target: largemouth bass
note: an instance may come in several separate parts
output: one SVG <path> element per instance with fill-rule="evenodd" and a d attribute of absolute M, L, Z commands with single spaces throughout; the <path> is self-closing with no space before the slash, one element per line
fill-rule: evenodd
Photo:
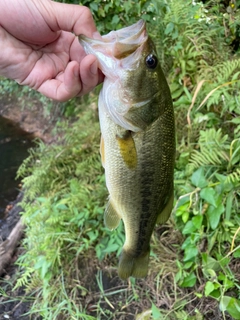
<path fill-rule="evenodd" d="M 100 68 L 105 76 L 103 87 L 99 96 L 99 115 L 102 138 L 100 148 L 102 164 L 105 169 L 106 183 L 109 193 L 109 199 L 105 212 L 104 218 L 106 226 L 111 229 L 115 229 L 122 218 L 125 229 L 125 241 L 119 261 L 118 272 L 121 279 L 126 279 L 130 276 L 141 278 L 147 276 L 150 250 L 150 241 L 153 230 L 156 223 L 164 223 L 169 217 L 173 204 L 173 176 L 175 152 L 175 138 L 173 106 L 168 85 L 159 62 L 154 44 L 147 34 L 145 22 L 141 20 L 135 24 L 117 31 L 113 31 L 99 39 L 91 39 L 81 35 L 79 40 L 86 53 L 95 55 L 98 59 Z"/>

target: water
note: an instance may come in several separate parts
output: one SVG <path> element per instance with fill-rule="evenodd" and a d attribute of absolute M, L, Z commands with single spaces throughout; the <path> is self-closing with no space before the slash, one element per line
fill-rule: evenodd
<path fill-rule="evenodd" d="M 24 131 L 11 121 L 4 118 L 0 117 L 0 221 L 4 215 L 5 208 L 10 202 L 14 200 L 19 192 L 19 186 L 20 180 L 16 180 L 16 173 L 23 160 L 28 156 L 28 149 L 34 145 L 32 135 Z"/>

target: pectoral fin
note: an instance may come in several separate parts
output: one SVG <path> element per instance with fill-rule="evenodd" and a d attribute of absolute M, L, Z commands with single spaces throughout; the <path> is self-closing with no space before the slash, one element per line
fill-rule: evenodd
<path fill-rule="evenodd" d="M 106 207 L 104 215 L 104 220 L 105 226 L 111 230 L 112 230 L 117 228 L 120 222 L 121 218 L 118 214 L 115 209 L 111 203 L 111 201 L 109 200 Z"/>
<path fill-rule="evenodd" d="M 124 135 L 120 136 L 117 135 L 116 138 L 117 139 L 120 150 L 121 155 L 125 163 L 130 169 L 134 169 L 137 165 L 137 154 L 135 144 L 132 136 L 132 132 L 130 131 L 125 131 Z"/>
<path fill-rule="evenodd" d="M 168 219 L 171 213 L 173 205 L 174 196 L 173 192 L 169 199 L 166 205 L 159 215 L 158 214 L 157 222 L 158 224 L 162 224 L 166 222 Z"/>

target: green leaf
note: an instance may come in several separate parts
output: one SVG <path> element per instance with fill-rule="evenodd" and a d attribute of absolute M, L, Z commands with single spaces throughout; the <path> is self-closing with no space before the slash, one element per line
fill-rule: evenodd
<path fill-rule="evenodd" d="M 230 160 L 229 167 L 230 165 L 232 166 L 236 164 L 240 161 L 240 140 L 238 141 L 236 141 L 238 142 L 234 144 L 233 149 L 232 155 Z"/>
<path fill-rule="evenodd" d="M 96 11 L 97 13 L 98 9 L 98 4 L 97 4 L 93 2 L 91 2 L 90 5 L 90 7 L 92 11 Z"/>
<path fill-rule="evenodd" d="M 234 118 L 230 121 L 235 124 L 240 124 L 240 117 L 235 117 L 237 118 Z"/>
<path fill-rule="evenodd" d="M 208 181 L 206 179 L 204 175 L 204 168 L 202 167 L 200 168 L 196 171 L 193 174 L 191 178 L 191 181 L 194 186 L 201 188 L 206 187 L 208 185 Z"/>
<path fill-rule="evenodd" d="M 183 223 L 186 223 L 188 220 L 189 216 L 189 212 L 188 211 L 184 211 L 182 215 L 182 219 Z"/>
<path fill-rule="evenodd" d="M 100 17 L 106 17 L 106 12 L 102 9 L 104 8 L 99 8 L 98 13 Z"/>
<path fill-rule="evenodd" d="M 198 215 L 192 218 L 192 222 L 196 229 L 199 230 L 201 228 L 203 219 L 203 215 Z"/>
<path fill-rule="evenodd" d="M 35 199 L 41 203 L 45 203 L 50 200 L 44 197 L 37 197 L 39 198 Z"/>
<path fill-rule="evenodd" d="M 180 216 L 184 214 L 185 212 L 189 210 L 189 200 L 188 202 L 177 206 L 176 212 L 176 216 Z"/>
<path fill-rule="evenodd" d="M 240 248 L 236 250 L 233 254 L 234 258 L 240 258 Z"/>
<path fill-rule="evenodd" d="M 219 299 L 221 296 L 221 290 L 219 289 L 215 289 L 215 290 L 211 292 L 210 296 L 216 299 L 216 300 L 220 300 Z"/>
<path fill-rule="evenodd" d="M 69 210 L 69 208 L 64 204 L 60 203 L 56 205 L 56 208 L 59 210 Z"/>
<path fill-rule="evenodd" d="M 195 285 L 196 281 L 196 277 L 193 271 L 192 273 L 191 273 L 185 277 L 182 283 L 181 282 L 181 287 L 193 287 Z"/>
<path fill-rule="evenodd" d="M 181 247 L 184 251 L 185 249 L 186 248 L 190 245 L 191 245 L 192 241 L 191 240 L 191 236 L 190 236 L 186 238 Z"/>
<path fill-rule="evenodd" d="M 89 241 L 93 242 L 98 236 L 98 230 L 94 231 L 91 231 L 87 232 L 88 238 L 89 236 Z"/>
<path fill-rule="evenodd" d="M 198 255 L 198 251 L 197 247 L 196 247 L 192 245 L 191 245 L 187 247 L 186 248 L 184 254 L 184 259 L 182 260 L 187 261 L 188 261 L 192 259 L 193 258 L 194 258 Z"/>
<path fill-rule="evenodd" d="M 114 15 L 112 19 L 112 23 L 115 24 L 117 24 L 118 23 L 120 19 L 118 15 Z"/>
<path fill-rule="evenodd" d="M 153 302 L 152 304 L 152 309 L 151 307 L 152 311 L 152 316 L 154 320 L 157 320 L 162 318 L 162 315 L 160 311 Z"/>
<path fill-rule="evenodd" d="M 205 286 L 204 292 L 206 297 L 210 295 L 211 292 L 215 290 L 215 286 L 214 285 L 211 281 L 207 281 L 207 282 Z"/>
<path fill-rule="evenodd" d="M 183 95 L 183 89 L 181 86 L 179 89 L 174 91 L 173 93 L 172 91 L 172 98 L 173 100 L 179 98 L 182 93 Z"/>
<path fill-rule="evenodd" d="M 222 174 L 220 174 L 216 172 L 214 175 L 220 183 L 224 184 L 226 181 L 226 176 Z"/>
<path fill-rule="evenodd" d="M 132 3 L 128 2 L 125 2 L 124 0 L 123 6 L 127 14 L 132 7 Z"/>
<path fill-rule="evenodd" d="M 166 27 L 165 29 L 165 33 L 166 35 L 171 33 L 173 31 L 174 27 L 174 23 L 170 22 L 169 22 Z"/>
<path fill-rule="evenodd" d="M 205 188 L 201 190 L 200 194 L 201 198 L 205 200 L 208 203 L 215 207 L 217 207 L 217 202 L 216 204 L 217 196 L 215 190 L 212 188 Z"/>
<path fill-rule="evenodd" d="M 234 299 L 236 298 L 231 298 L 227 307 L 227 310 L 228 312 L 234 319 L 239 320 L 240 318 L 240 300 Z"/>
<path fill-rule="evenodd" d="M 230 192 L 227 197 L 226 204 L 226 209 L 225 216 L 226 220 L 230 220 L 231 216 L 232 209 L 234 196 L 233 192 Z"/>
<path fill-rule="evenodd" d="M 239 320 L 240 318 L 240 300 L 234 298 L 229 296 L 223 296 L 220 302 L 220 310 L 224 312 L 226 311 L 230 312 L 229 313 L 234 319 Z"/>
<path fill-rule="evenodd" d="M 221 204 L 217 207 L 215 208 L 214 206 L 210 205 L 206 213 L 207 217 L 208 215 L 210 225 L 213 230 L 216 229 L 219 224 L 220 218 L 225 209 L 224 208 L 223 204 Z"/>
<path fill-rule="evenodd" d="M 220 263 L 215 259 L 210 256 L 206 253 L 202 253 L 202 257 L 203 271 L 206 277 L 210 275 L 210 274 L 214 277 L 217 275 L 213 273 L 216 271 L 216 272 L 219 271 L 221 268 Z"/>
<path fill-rule="evenodd" d="M 178 271 L 174 278 L 176 282 L 177 282 L 182 279 L 182 270 L 181 270 L 179 271 Z"/>
<path fill-rule="evenodd" d="M 107 247 L 104 251 L 104 253 L 108 253 L 115 252 L 119 247 L 119 245 L 115 244 L 110 244 L 112 245 L 108 245 Z"/>
<path fill-rule="evenodd" d="M 184 262 L 183 269 L 185 270 L 190 269 L 190 266 L 191 268 L 194 262 L 193 261 L 189 261 L 185 263 Z"/>
<path fill-rule="evenodd" d="M 231 258 L 226 256 L 222 256 L 221 254 L 216 253 L 216 256 L 217 260 L 222 268 L 223 268 L 229 264 L 231 260 Z"/>
<path fill-rule="evenodd" d="M 223 296 L 222 298 L 219 306 L 221 311 L 225 312 L 229 303 L 232 298 L 232 297 L 227 296 Z"/>
<path fill-rule="evenodd" d="M 34 266 L 35 269 L 39 269 L 40 273 L 42 279 L 44 279 L 44 278 L 50 267 L 52 263 L 51 262 L 46 260 L 46 257 L 41 255 L 38 259 Z"/>
<path fill-rule="evenodd" d="M 234 282 L 229 279 L 227 275 L 226 275 L 221 272 L 220 271 L 218 278 L 218 280 L 223 281 L 223 283 L 225 291 L 229 290 L 229 289 L 234 287 L 235 283 L 234 285 Z"/>
<path fill-rule="evenodd" d="M 190 221 L 187 222 L 182 232 L 184 234 L 191 234 L 191 233 L 196 231 L 196 228 L 193 223 L 191 219 Z"/>

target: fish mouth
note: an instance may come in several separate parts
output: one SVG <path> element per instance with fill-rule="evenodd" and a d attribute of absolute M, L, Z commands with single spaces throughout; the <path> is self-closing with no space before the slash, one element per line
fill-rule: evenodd
<path fill-rule="evenodd" d="M 116 31 L 112 31 L 106 35 L 102 36 L 101 38 L 95 39 L 89 38 L 83 35 L 78 36 L 79 41 L 82 46 L 87 54 L 92 54 L 96 56 L 99 62 L 99 66 L 103 73 L 108 77 L 108 69 L 115 70 L 119 67 L 121 67 L 120 61 L 134 53 L 134 56 L 138 50 L 146 41 L 148 37 L 146 30 L 146 24 L 144 20 L 139 20 L 138 22 L 130 26 L 121 29 Z"/>
<path fill-rule="evenodd" d="M 144 20 L 139 20 L 139 21 L 131 26 L 121 29 L 117 31 L 111 31 L 108 35 L 104 36 L 103 37 L 105 42 L 109 43 L 114 44 L 112 47 L 112 56 L 118 59 L 122 59 L 128 56 L 132 53 L 136 51 L 146 39 L 146 25 Z"/>

